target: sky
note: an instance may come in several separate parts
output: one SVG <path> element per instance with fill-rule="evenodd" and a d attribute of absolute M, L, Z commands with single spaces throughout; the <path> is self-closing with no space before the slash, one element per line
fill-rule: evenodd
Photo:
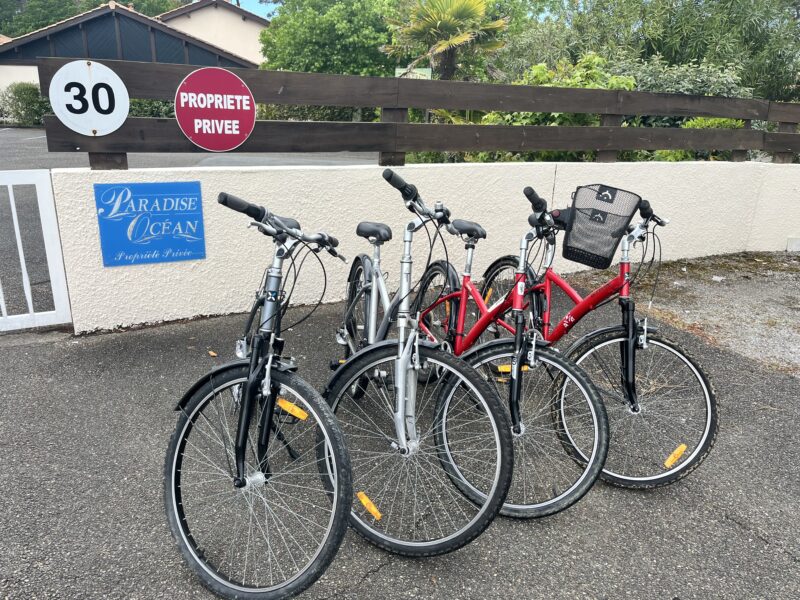
<path fill-rule="evenodd" d="M 241 7 L 260 16 L 265 17 L 268 13 L 272 11 L 272 5 L 260 3 L 259 0 L 240 0 Z"/>

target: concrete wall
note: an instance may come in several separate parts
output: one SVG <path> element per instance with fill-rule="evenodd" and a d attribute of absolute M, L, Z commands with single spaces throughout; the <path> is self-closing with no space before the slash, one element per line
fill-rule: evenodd
<path fill-rule="evenodd" d="M 6 89 L 10 84 L 18 82 L 27 82 L 39 84 L 38 73 L 37 67 L 33 66 L 7 65 L 0 65 L 0 92 Z"/>
<path fill-rule="evenodd" d="M 348 258 L 370 249 L 366 241 L 355 236 L 355 227 L 360 220 L 383 221 L 392 227 L 395 239 L 384 246 L 384 266 L 393 276 L 398 273 L 403 225 L 411 219 L 397 192 L 383 181 L 379 166 L 345 167 L 281 167 L 130 170 L 122 171 L 54 170 L 52 175 L 74 323 L 76 332 L 247 310 L 272 252 L 269 240 L 248 227 L 248 218 L 216 204 L 216 195 L 223 190 L 264 205 L 276 213 L 297 218 L 306 231 L 325 230 L 341 239 L 341 250 Z M 785 250 L 788 237 L 800 237 L 800 166 L 721 162 L 717 163 L 517 163 L 408 166 L 397 170 L 409 181 L 415 183 L 428 203 L 442 199 L 457 218 L 479 221 L 488 231 L 488 239 L 477 248 L 474 273 L 479 274 L 499 255 L 515 252 L 521 235 L 526 231 L 529 205 L 520 191 L 529 184 L 556 207 L 567 206 L 575 186 L 599 182 L 634 191 L 649 199 L 658 215 L 672 219 L 668 227 L 660 231 L 665 260 L 747 250 Z M 119 182 L 196 181 L 202 184 L 207 259 L 199 261 L 103 268 L 92 184 Z M 322 284 L 318 263 L 310 259 L 294 295 L 294 303 L 310 303 L 318 298 Z M 326 255 L 321 255 L 328 271 L 327 302 L 343 299 L 348 266 Z M 415 254 L 415 275 L 419 277 L 427 255 L 426 236 L 420 232 Z M 463 261 L 463 246 L 447 234 L 450 260 L 460 269 Z M 564 272 L 582 268 L 559 257 L 556 267 Z"/>
<path fill-rule="evenodd" d="M 165 21 L 168 26 L 219 47 L 239 56 L 259 64 L 264 60 L 259 39 L 260 33 L 264 27 L 259 23 L 253 20 L 245 20 L 238 14 L 229 9 L 214 4 L 192 12 Z"/>

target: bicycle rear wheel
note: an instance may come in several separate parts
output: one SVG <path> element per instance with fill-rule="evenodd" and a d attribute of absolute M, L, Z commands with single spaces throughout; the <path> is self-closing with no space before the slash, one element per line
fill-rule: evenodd
<path fill-rule="evenodd" d="M 263 402 L 259 399 L 251 421 L 246 466 L 247 485 L 243 488 L 234 487 L 235 468 L 234 447 L 243 388 L 247 381 L 249 368 L 239 366 L 212 377 L 194 393 L 181 412 L 167 452 L 164 475 L 164 500 L 169 526 L 185 561 L 208 589 L 226 598 L 268 599 L 287 598 L 306 589 L 321 576 L 334 557 L 346 532 L 348 503 L 352 493 L 347 450 L 330 408 L 308 384 L 292 373 L 272 372 L 273 382 L 280 387 L 273 419 L 273 428 L 264 468 L 260 466 L 255 450 Z M 318 460 L 320 454 L 327 456 L 327 462 Z"/>
<path fill-rule="evenodd" d="M 528 518 L 548 516 L 564 510 L 582 498 L 591 488 L 600 474 L 608 452 L 609 438 L 607 417 L 599 394 L 584 372 L 551 349 L 536 348 L 536 365 L 521 367 L 522 384 L 520 398 L 521 432 L 514 435 L 515 464 L 513 482 L 501 513 L 506 516 Z M 511 364 L 515 353 L 513 340 L 500 343 L 493 343 L 478 350 L 466 360 L 492 384 L 501 398 L 508 399 L 511 379 Z"/>
<path fill-rule="evenodd" d="M 670 484 L 688 475 L 702 463 L 711 451 L 718 432 L 718 415 L 716 398 L 710 381 L 697 363 L 679 346 L 658 335 L 647 333 L 647 347 L 636 349 L 636 385 L 640 411 L 633 413 L 626 399 L 620 377 L 622 349 L 626 341 L 624 332 L 617 330 L 591 337 L 572 352 L 570 357 L 584 369 L 601 392 L 609 418 L 611 434 L 611 443 L 602 479 L 615 485 L 634 488 L 653 488 Z"/>
<path fill-rule="evenodd" d="M 342 367 L 343 371 L 327 396 L 345 436 L 351 453 L 355 494 L 351 509 L 351 524 L 365 538 L 388 551 L 410 556 L 430 556 L 450 552 L 467 544 L 487 528 L 501 507 L 511 481 L 513 457 L 510 423 L 497 395 L 466 363 L 444 352 L 424 347 L 419 348 L 421 368 L 435 370 L 439 375 L 431 381 L 418 381 L 416 400 L 416 427 L 419 438 L 418 449 L 403 455 L 397 447 L 393 415 L 396 393 L 394 375 L 397 345 L 375 346 Z M 452 412 L 448 433 L 453 448 L 451 459 L 483 495 L 477 503 L 460 493 L 442 467 L 437 428 L 443 426 L 435 408 L 446 401 Z M 354 398 L 351 392 L 354 382 L 367 377 L 368 383 L 363 397 Z"/>

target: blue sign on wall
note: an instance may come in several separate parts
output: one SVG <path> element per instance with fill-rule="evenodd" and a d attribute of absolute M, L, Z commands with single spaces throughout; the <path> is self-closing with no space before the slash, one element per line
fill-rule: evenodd
<path fill-rule="evenodd" d="M 165 182 L 160 183 L 95 184 L 94 189 L 104 267 L 140 264 L 205 259 L 205 245 L 200 182 Z"/>

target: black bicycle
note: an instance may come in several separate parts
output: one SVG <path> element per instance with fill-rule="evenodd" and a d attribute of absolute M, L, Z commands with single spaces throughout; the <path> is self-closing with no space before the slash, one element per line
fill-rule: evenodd
<path fill-rule="evenodd" d="M 329 406 L 311 386 L 298 376 L 292 359 L 284 356 L 281 322 L 284 312 L 283 267 L 301 247 L 316 253 L 324 250 L 338 258 L 338 240 L 324 233 L 303 234 L 297 221 L 272 214 L 265 209 L 223 192 L 217 201 L 250 217 L 260 232 L 274 239 L 275 252 L 251 315 L 259 314 L 258 330 L 249 338 L 247 353 L 236 347 L 241 359 L 218 367 L 197 381 L 177 404 L 178 422 L 170 441 L 165 464 L 165 506 L 170 529 L 186 562 L 209 590 L 228 598 L 266 599 L 287 598 L 305 590 L 321 576 L 335 556 L 345 534 L 352 495 L 350 462 L 344 439 Z"/>

